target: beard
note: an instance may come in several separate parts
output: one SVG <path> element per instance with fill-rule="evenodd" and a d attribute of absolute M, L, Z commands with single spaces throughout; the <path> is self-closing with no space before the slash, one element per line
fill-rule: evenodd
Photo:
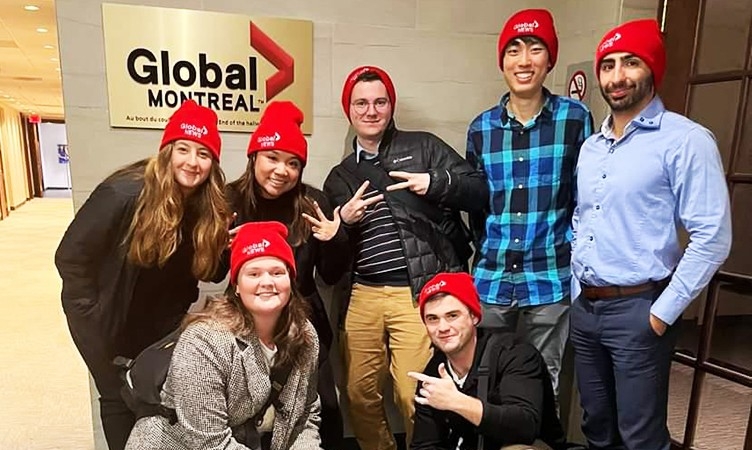
<path fill-rule="evenodd" d="M 652 98 L 653 92 L 653 77 L 651 75 L 636 82 L 626 79 L 617 84 L 612 82 L 605 87 L 599 86 L 602 96 L 613 112 L 619 112 L 627 111 L 638 105 L 641 105 L 646 98 Z M 624 96 L 617 99 L 611 97 L 612 92 L 623 89 L 629 89 Z"/>

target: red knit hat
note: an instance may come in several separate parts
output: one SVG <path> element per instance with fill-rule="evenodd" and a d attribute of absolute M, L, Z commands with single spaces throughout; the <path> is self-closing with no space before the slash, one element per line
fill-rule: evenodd
<path fill-rule="evenodd" d="M 603 58 L 609 54 L 617 52 L 625 52 L 633 54 L 642 59 L 651 70 L 656 88 L 661 84 L 666 69 L 666 55 L 661 32 L 657 21 L 653 19 L 641 19 L 624 23 L 608 32 L 604 36 L 596 49 L 595 62 L 595 70 L 598 77 L 600 73 L 600 64 Z"/>
<path fill-rule="evenodd" d="M 453 296 L 467 306 L 474 316 L 480 319 L 482 316 L 479 296 L 473 282 L 473 278 L 469 274 L 462 272 L 456 273 L 440 273 L 425 284 L 419 296 L 419 304 L 421 319 L 423 316 L 425 303 L 437 294 L 442 293 L 448 294 Z"/>
<path fill-rule="evenodd" d="M 220 157 L 221 147 L 221 138 L 218 131 L 217 124 L 218 120 L 217 115 L 212 109 L 198 105 L 194 100 L 186 100 L 172 115 L 165 127 L 160 148 L 176 140 L 180 139 L 193 141 L 203 145 L 211 151 L 215 159 L 218 161 Z"/>
<path fill-rule="evenodd" d="M 549 71 L 553 69 L 558 57 L 558 38 L 556 32 L 552 15 L 547 9 L 527 9 L 516 12 L 508 19 L 500 33 L 498 41 L 498 60 L 499 66 L 503 71 L 503 64 L 504 48 L 514 39 L 526 36 L 532 36 L 538 38 L 544 43 L 548 50 L 550 66 Z"/>
<path fill-rule="evenodd" d="M 292 154 L 299 158 L 304 166 L 307 160 L 307 142 L 300 128 L 304 120 L 303 112 L 291 101 L 273 101 L 267 105 L 258 127 L 251 136 L 247 151 L 248 156 L 257 151 L 274 150 L 281 150 Z"/>
<path fill-rule="evenodd" d="M 392 106 L 393 112 L 396 105 L 396 92 L 392 81 L 388 74 L 383 70 L 375 66 L 362 66 L 355 69 L 347 76 L 343 88 L 341 100 L 343 109 L 346 117 L 350 120 L 351 95 L 354 87 L 357 82 L 358 77 L 366 73 L 374 73 L 382 81 L 386 88 L 388 96 Z"/>
<path fill-rule="evenodd" d="M 271 221 L 269 222 L 250 222 L 243 225 L 237 233 L 232 243 L 230 260 L 231 272 L 231 283 L 237 283 L 238 273 L 245 262 L 258 257 L 270 256 L 278 258 L 287 264 L 291 271 L 291 279 L 295 279 L 296 267 L 293 251 L 287 241 L 288 230 L 282 223 Z"/>

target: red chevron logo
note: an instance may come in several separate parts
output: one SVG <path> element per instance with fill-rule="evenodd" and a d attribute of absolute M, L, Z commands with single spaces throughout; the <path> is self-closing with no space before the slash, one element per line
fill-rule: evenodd
<path fill-rule="evenodd" d="M 294 82 L 294 58 L 283 49 L 256 25 L 250 21 L 250 45 L 263 57 L 278 70 L 265 81 L 266 93 L 266 100 L 267 102 L 273 98 Z"/>

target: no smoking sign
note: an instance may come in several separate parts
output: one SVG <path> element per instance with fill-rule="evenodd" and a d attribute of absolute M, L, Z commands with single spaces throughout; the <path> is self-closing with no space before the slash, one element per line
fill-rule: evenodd
<path fill-rule="evenodd" d="M 582 71 L 576 71 L 572 76 L 569 81 L 568 86 L 568 91 L 569 97 L 582 101 L 585 97 L 587 90 L 587 82 L 585 73 Z"/>

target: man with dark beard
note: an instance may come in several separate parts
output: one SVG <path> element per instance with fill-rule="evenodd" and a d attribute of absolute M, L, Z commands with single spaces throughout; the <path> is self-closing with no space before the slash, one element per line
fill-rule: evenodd
<path fill-rule="evenodd" d="M 728 194 L 721 159 L 713 135 L 706 128 L 680 115 L 666 111 L 656 92 L 665 71 L 665 50 L 656 20 L 636 20 L 609 31 L 597 46 L 595 67 L 602 95 L 612 110 L 599 131 L 584 142 L 578 162 L 577 205 L 573 219 L 574 230 L 572 269 L 575 278 L 571 316 L 571 339 L 575 352 L 575 366 L 584 414 L 583 429 L 591 449 L 669 450 L 670 436 L 666 425 L 668 386 L 671 357 L 677 336 L 677 320 L 728 256 L 731 240 L 731 224 Z M 683 251 L 676 233 L 681 226 L 689 233 L 690 242 Z"/>

